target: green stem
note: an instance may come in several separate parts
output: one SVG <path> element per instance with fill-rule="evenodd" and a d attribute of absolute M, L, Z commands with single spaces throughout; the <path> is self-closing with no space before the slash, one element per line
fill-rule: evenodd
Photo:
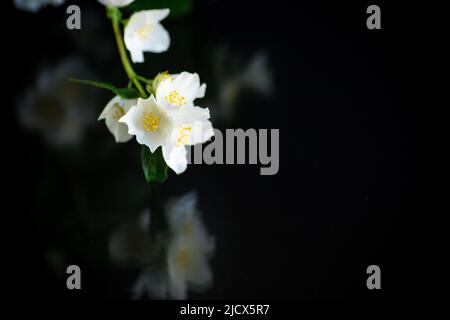
<path fill-rule="evenodd" d="M 122 63 L 125 70 L 129 78 L 133 83 L 140 94 L 143 98 L 147 98 L 147 94 L 139 81 L 137 76 L 132 67 L 127 54 L 122 35 L 122 31 L 120 27 L 120 13 L 119 9 L 115 8 L 107 8 L 108 12 L 108 15 L 111 19 L 114 32 L 119 52 Z"/>
<path fill-rule="evenodd" d="M 137 75 L 137 78 L 142 81 L 148 84 L 153 84 L 153 80 L 148 79 L 144 77 Z"/>

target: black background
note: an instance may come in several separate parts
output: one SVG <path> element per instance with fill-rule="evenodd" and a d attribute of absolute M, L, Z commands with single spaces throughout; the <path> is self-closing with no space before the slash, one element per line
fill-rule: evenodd
<path fill-rule="evenodd" d="M 203 54 L 200 49 L 203 43 L 224 43 L 244 57 L 261 48 L 267 50 L 274 76 L 275 96 L 267 101 L 251 95 L 245 98 L 246 108 L 233 126 L 244 128 L 280 128 L 280 170 L 276 176 L 260 176 L 258 166 L 192 166 L 180 177 L 171 176 L 163 188 L 175 194 L 181 194 L 194 188 L 198 190 L 200 207 L 209 230 L 216 237 L 217 247 L 213 261 L 214 287 L 204 293 L 189 296 L 204 299 L 279 299 L 406 297 L 420 295 L 424 279 L 420 220 L 424 217 L 423 178 L 423 114 L 416 101 L 418 72 L 422 62 L 418 31 L 414 23 L 417 14 L 410 6 L 377 2 L 382 12 L 382 30 L 366 29 L 366 7 L 373 3 L 291 2 L 197 1 L 192 16 L 166 23 L 170 33 L 187 27 L 193 30 L 189 41 L 191 56 L 186 69 L 201 70 Z M 36 206 L 32 203 L 39 187 L 40 147 L 15 123 L 9 131 L 13 166 L 7 169 L 13 171 L 14 204 L 7 213 L 17 219 L 7 236 L 13 253 L 9 263 L 17 273 L 13 280 L 18 291 L 35 292 L 40 297 L 60 297 L 127 298 L 126 288 L 135 275 L 99 265 L 82 254 L 92 248 L 82 242 L 79 250 L 67 245 L 68 262 L 81 265 L 83 272 L 83 291 L 69 293 L 63 281 L 54 279 L 43 259 L 44 248 L 57 241 L 47 229 L 58 228 L 57 223 L 50 225 L 36 216 Z M 15 10 L 11 3 L 2 3 L 2 19 L 13 22 L 4 37 L 9 44 L 11 71 L 6 72 L 9 78 L 11 102 L 4 106 L 13 111 L 15 99 L 32 80 L 39 60 L 50 61 L 76 51 L 96 50 L 96 46 L 80 50 L 73 40 L 76 36 L 65 28 L 65 7 L 47 10 L 35 15 Z M 382 272 L 382 291 L 369 291 L 366 287 L 366 267 L 372 264 L 380 265 Z M 66 192 L 63 186 L 46 199 L 62 200 Z M 80 0 L 80 6 L 102 11 L 101 5 Z M 55 175 L 65 174 L 66 168 L 55 166 Z M 102 31 L 109 28 L 107 19 L 99 24 Z M 109 62 L 99 66 L 107 75 Z M 116 78 L 124 79 L 120 70 L 114 73 Z M 128 164 L 135 171 L 139 162 Z M 94 166 L 88 174 L 102 169 Z M 184 55 L 182 49 L 173 54 Z M 105 33 L 113 42 L 112 34 Z"/>

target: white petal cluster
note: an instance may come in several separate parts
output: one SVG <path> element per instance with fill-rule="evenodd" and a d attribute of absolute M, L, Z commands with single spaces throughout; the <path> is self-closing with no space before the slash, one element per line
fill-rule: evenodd
<path fill-rule="evenodd" d="M 134 13 L 130 18 L 125 28 L 124 37 L 125 46 L 129 50 L 133 63 L 139 63 L 144 62 L 144 52 L 160 53 L 168 50 L 170 43 L 170 37 L 166 29 L 159 23 L 170 14 L 170 9 L 159 9 L 157 10 L 145 10 Z"/>
<path fill-rule="evenodd" d="M 194 99 L 204 96 L 206 85 L 200 85 L 199 75 L 186 72 L 172 76 L 168 75 L 159 81 L 156 91 L 156 99 L 153 95 L 146 99 L 138 99 L 137 104 L 131 107 L 118 121 L 128 127 L 128 134 L 136 137 L 137 142 L 148 147 L 153 153 L 158 147 L 162 147 L 163 157 L 169 167 L 178 174 L 185 171 L 188 163 L 186 146 L 204 143 L 214 135 L 213 127 L 209 120 L 210 113 L 208 108 L 201 108 L 194 105 Z"/>

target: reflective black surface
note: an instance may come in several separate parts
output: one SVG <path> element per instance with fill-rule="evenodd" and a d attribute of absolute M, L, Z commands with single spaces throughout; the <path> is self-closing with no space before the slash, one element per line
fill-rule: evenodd
<path fill-rule="evenodd" d="M 146 63 L 135 68 L 151 77 L 164 70 L 198 72 L 208 88 L 202 105 L 210 107 L 214 126 L 218 128 L 280 128 L 280 170 L 276 176 L 260 176 L 258 165 L 193 165 L 181 176 L 171 173 L 167 182 L 153 189 L 144 180 L 140 165 L 139 146 L 134 140 L 126 144 L 116 144 L 103 123 L 95 120 L 112 95 L 107 92 L 61 82 L 63 78 L 85 76 L 126 85 L 126 76 L 120 63 L 111 28 L 101 5 L 93 1 L 79 1 L 82 12 L 82 30 L 69 31 L 65 26 L 66 6 L 47 8 L 36 14 L 17 10 L 10 2 L 2 4 L 2 18 L 18 22 L 5 37 L 10 46 L 8 61 L 15 67 L 8 86 L 9 142 L 14 165 L 5 169 L 14 173 L 11 185 L 15 205 L 3 214 L 14 216 L 14 224 L 5 226 L 13 254 L 8 262 L 16 270 L 15 289 L 42 297 L 235 299 L 244 298 L 334 298 L 415 295 L 422 281 L 410 266 L 421 266 L 420 219 L 423 215 L 423 133 L 422 112 L 416 102 L 416 64 L 419 50 L 413 29 L 406 28 L 402 19 L 407 13 L 392 5 L 380 5 L 383 13 L 383 30 L 369 31 L 365 25 L 367 4 L 303 3 L 293 8 L 290 3 L 248 4 L 230 1 L 196 1 L 191 15 L 164 23 L 173 39 L 168 53 L 149 55 Z M 148 255 L 163 249 L 153 247 L 157 241 L 144 213 L 179 199 L 193 191 L 197 197 L 195 209 L 213 248 L 207 248 L 206 263 L 212 277 L 188 287 L 186 296 L 171 295 L 166 272 L 159 269 Z M 366 267 L 372 264 L 380 265 L 382 272 L 382 292 L 373 292 L 366 289 Z M 82 290 L 67 291 L 65 268 L 71 264 L 79 265 L 82 271 Z M 243 82 L 242 75 L 247 73 L 256 78 Z M 255 62 L 260 73 L 249 72 Z M 169 258 L 163 253 L 156 264 Z M 261 77 L 265 79 L 261 85 L 253 85 Z"/>

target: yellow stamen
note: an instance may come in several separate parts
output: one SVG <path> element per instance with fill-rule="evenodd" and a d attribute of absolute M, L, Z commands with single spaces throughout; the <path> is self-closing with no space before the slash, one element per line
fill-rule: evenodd
<path fill-rule="evenodd" d="M 164 99 L 168 101 L 169 103 L 174 104 L 178 104 L 180 108 L 184 103 L 185 105 L 186 98 L 180 95 L 177 90 L 172 90 Z"/>
<path fill-rule="evenodd" d="M 184 236 L 190 236 L 192 234 L 193 230 L 193 225 L 192 221 L 187 221 L 182 227 L 181 231 Z"/>
<path fill-rule="evenodd" d="M 114 119 L 118 120 L 123 116 L 125 115 L 125 110 L 118 104 L 115 105 L 115 109 L 114 116 L 113 114 Z"/>
<path fill-rule="evenodd" d="M 153 113 L 151 111 L 150 113 L 146 113 L 143 115 L 141 120 L 143 129 L 148 132 L 154 132 L 159 128 L 160 122 L 159 117 Z"/>
<path fill-rule="evenodd" d="M 161 73 L 159 77 L 159 80 L 162 81 L 168 79 L 174 80 L 173 79 L 173 78 L 169 73 L 169 71 L 165 71 Z"/>
<path fill-rule="evenodd" d="M 178 128 L 178 132 L 177 136 L 176 147 L 180 147 L 183 146 L 189 141 L 192 129 L 190 126 L 182 126 Z"/>
<path fill-rule="evenodd" d="M 152 30 L 152 26 L 149 24 L 147 24 L 142 27 L 136 30 L 135 34 L 138 38 L 143 39 L 147 38 L 150 33 Z"/>
<path fill-rule="evenodd" d="M 185 271 L 189 270 L 192 266 L 193 262 L 193 256 L 192 252 L 193 251 L 188 248 L 181 248 L 176 255 L 175 262 L 176 260 L 176 264 L 181 270 Z"/>

